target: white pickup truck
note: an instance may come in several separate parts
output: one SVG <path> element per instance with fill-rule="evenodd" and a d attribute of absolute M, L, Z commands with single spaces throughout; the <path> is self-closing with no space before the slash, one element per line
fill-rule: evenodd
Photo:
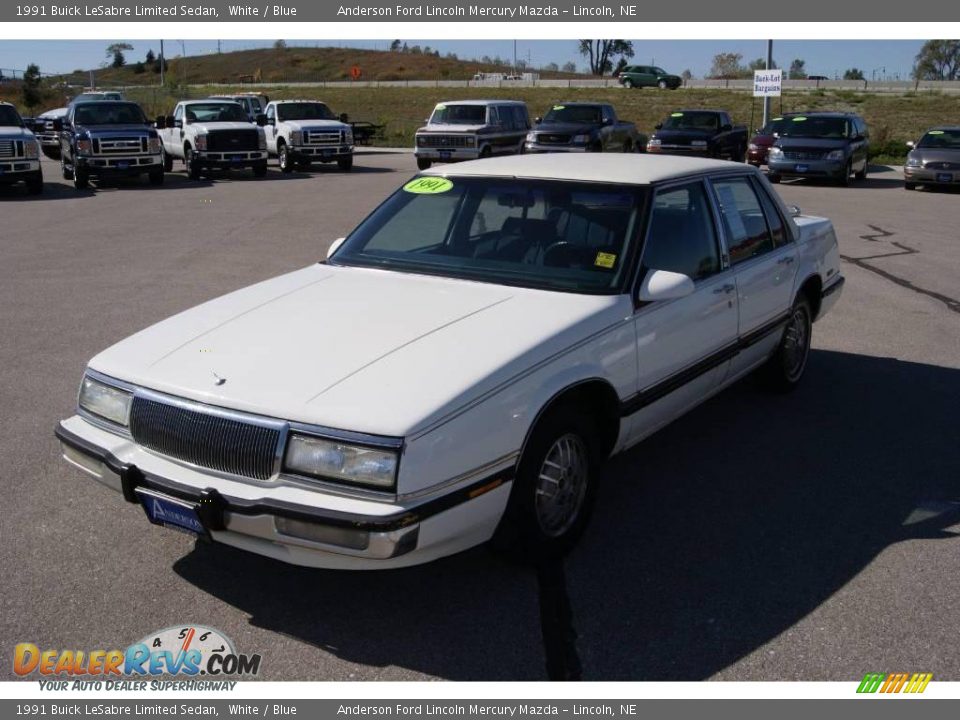
<path fill-rule="evenodd" d="M 267 174 L 267 158 L 266 141 L 263 129 L 249 121 L 246 111 L 237 102 L 207 99 L 179 102 L 171 116 L 157 118 L 157 127 L 162 143 L 164 169 L 168 172 L 172 171 L 174 159 L 182 160 L 191 179 L 198 179 L 205 170 L 219 169 L 223 170 L 251 168 L 257 178 Z"/>
<path fill-rule="evenodd" d="M 40 152 L 40 145 L 32 132 L 27 128 L 13 105 L 0 101 L 0 185 L 4 185 L 24 182 L 29 194 L 40 194 L 43 190 L 43 178 L 39 156 Z"/>
<path fill-rule="evenodd" d="M 555 556 L 571 548 L 587 524 L 605 459 L 628 448 L 756 369 L 779 391 L 798 387 L 807 368 L 813 324 L 837 303 L 844 281 L 831 221 L 790 211 L 755 167 L 692 157 L 600 154 L 588 158 L 566 153 L 493 158 L 429 171 L 401 185 L 319 263 L 226 295 L 139 332 L 91 359 L 81 382 L 78 411 L 56 428 L 67 462 L 141 506 L 150 520 L 289 563 L 343 569 L 391 568 L 425 562 L 490 540 L 526 560 Z M 798 403 L 753 407 L 731 404 L 730 411 L 753 414 L 759 428 L 768 412 L 791 413 Z M 769 437 L 766 441 L 800 453 L 785 437 Z M 670 481 L 630 475 L 631 492 L 638 481 Z M 105 502 L 104 521 L 119 508 Z"/>
<path fill-rule="evenodd" d="M 336 162 L 341 170 L 348 171 L 352 169 L 354 145 L 352 129 L 348 124 L 339 120 L 325 103 L 312 100 L 284 100 L 269 103 L 265 111 L 267 123 L 264 127 L 268 152 L 277 158 L 282 172 L 289 173 L 296 167 L 307 168 L 314 162 Z"/>

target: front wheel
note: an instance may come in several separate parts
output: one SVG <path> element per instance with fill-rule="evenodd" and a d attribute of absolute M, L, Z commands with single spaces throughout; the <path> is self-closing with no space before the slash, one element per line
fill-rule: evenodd
<path fill-rule="evenodd" d="M 796 388 L 803 376 L 808 360 L 812 334 L 812 313 L 809 301 L 802 294 L 795 302 L 792 308 L 779 345 L 764 367 L 764 373 L 768 386 L 779 392 L 788 392 Z"/>
<path fill-rule="evenodd" d="M 417 157 L 417 166 L 419 170 L 426 170 L 430 168 L 432 164 L 431 160 L 424 158 Z"/>
<path fill-rule="evenodd" d="M 345 158 L 342 158 L 337 161 L 338 168 L 342 171 L 348 172 L 352 170 L 353 164 L 353 157 L 352 155 Z"/>
<path fill-rule="evenodd" d="M 199 180 L 201 176 L 201 167 L 195 156 L 194 152 L 191 147 L 187 146 L 184 151 L 184 163 L 188 173 L 188 177 L 193 180 Z"/>
<path fill-rule="evenodd" d="M 841 176 L 838 179 L 838 184 L 844 187 L 848 187 L 851 185 L 852 163 L 848 162 L 845 166 Z"/>
<path fill-rule="evenodd" d="M 904 189 L 910 191 L 916 190 L 917 184 L 913 182 L 904 182 Z"/>
<path fill-rule="evenodd" d="M 623 85 L 625 88 L 630 89 L 634 87 L 633 81 L 629 79 L 625 79 Z"/>
<path fill-rule="evenodd" d="M 855 174 L 855 178 L 859 181 L 862 181 L 866 179 L 868 170 L 868 163 L 864 161 L 863 169 Z"/>
<path fill-rule="evenodd" d="M 42 193 L 44 184 L 43 179 L 42 170 L 39 170 L 30 176 L 26 182 L 27 192 L 31 195 L 37 195 Z"/>
<path fill-rule="evenodd" d="M 293 162 L 288 148 L 285 143 L 280 143 L 278 146 L 278 162 L 281 172 L 286 173 L 291 173 L 293 169 Z"/>
<path fill-rule="evenodd" d="M 69 181 L 73 180 L 73 169 L 67 166 L 65 158 L 61 154 L 60 160 L 61 172 L 63 179 Z"/>
<path fill-rule="evenodd" d="M 769 173 L 767 176 L 768 181 L 773 184 L 779 184 L 782 178 L 779 174 Z"/>
<path fill-rule="evenodd" d="M 164 172 L 173 172 L 173 157 L 166 152 L 162 147 L 161 152 L 162 161 Z"/>
<path fill-rule="evenodd" d="M 632 141 L 628 139 L 623 143 L 622 152 L 627 153 L 633 153 L 634 151 L 633 145 Z"/>
<path fill-rule="evenodd" d="M 668 89 L 668 85 L 667 81 L 661 79 L 658 83 L 658 88 L 662 90 Z"/>
<path fill-rule="evenodd" d="M 535 562 L 562 556 L 573 547 L 587 525 L 596 494 L 596 476 L 598 469 L 595 434 L 588 418 L 571 408 L 562 408 L 551 412 L 540 421 L 532 433 L 519 463 L 507 507 L 493 539 L 495 548 L 522 562 Z"/>
<path fill-rule="evenodd" d="M 79 168 L 75 168 L 73 171 L 73 183 L 75 188 L 79 190 L 85 189 L 89 187 L 89 176 L 86 170 Z"/>

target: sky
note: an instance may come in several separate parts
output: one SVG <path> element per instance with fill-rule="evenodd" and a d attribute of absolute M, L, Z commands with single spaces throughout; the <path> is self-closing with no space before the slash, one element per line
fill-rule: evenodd
<path fill-rule="evenodd" d="M 788 67 L 794 58 L 805 59 L 807 74 L 841 77 L 846 68 L 860 68 L 868 79 L 909 79 L 914 58 L 923 41 L 859 40 L 774 41 L 774 58 L 779 67 Z M 99 67 L 106 62 L 105 47 L 113 42 L 130 42 L 135 50 L 126 53 L 129 62 L 142 59 L 148 49 L 159 50 L 159 40 L 90 40 L 0 41 L 0 71 L 8 75 L 11 69 L 20 72 L 31 62 L 37 63 L 43 73 L 59 73 Z M 721 39 L 717 40 L 634 40 L 634 62 L 656 64 L 677 75 L 689 68 L 695 77 L 702 77 L 708 72 L 714 55 L 721 52 L 736 52 L 742 54 L 744 63 L 766 55 L 765 41 Z M 559 66 L 571 60 L 584 70 L 584 59 L 577 53 L 577 40 L 518 40 L 516 42 L 518 58 L 528 59 L 534 68 L 555 61 Z M 405 42 L 438 49 L 443 54 L 453 51 L 462 59 L 499 56 L 512 62 L 515 41 L 410 39 L 404 38 Z M 165 39 L 165 53 L 171 58 L 185 51 L 188 56 L 217 52 L 218 40 L 189 40 Z M 315 41 L 288 41 L 289 45 L 354 47 L 387 50 L 390 42 L 385 40 Z M 220 44 L 223 51 L 272 46 L 274 40 L 221 40 Z"/>

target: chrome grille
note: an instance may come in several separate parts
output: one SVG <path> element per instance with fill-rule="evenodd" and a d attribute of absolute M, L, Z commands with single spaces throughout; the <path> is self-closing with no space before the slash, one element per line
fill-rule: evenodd
<path fill-rule="evenodd" d="M 226 152 L 255 151 L 259 150 L 259 134 L 256 129 L 244 130 L 215 130 L 210 132 L 207 137 L 207 150 L 213 152 Z"/>
<path fill-rule="evenodd" d="M 139 153 L 145 151 L 146 139 L 134 137 L 132 138 L 112 138 L 94 139 L 94 153 L 103 155 L 120 154 L 126 155 Z"/>
<path fill-rule="evenodd" d="M 815 151 L 784 151 L 783 155 L 786 160 L 822 160 L 825 156 L 827 152 L 817 150 Z"/>
<path fill-rule="evenodd" d="M 931 162 L 925 163 L 924 167 L 928 169 L 941 170 L 960 170 L 960 162 L 955 162 L 941 161 L 939 162 Z"/>
<path fill-rule="evenodd" d="M 0 158 L 12 158 L 18 156 L 16 151 L 17 147 L 13 140 L 0 140 Z"/>
<path fill-rule="evenodd" d="M 338 131 L 329 131 L 309 130 L 304 132 L 304 143 L 312 145 L 338 145 L 341 141 L 341 133 Z"/>
<path fill-rule="evenodd" d="M 570 140 L 570 136 L 565 134 L 554 134 L 542 133 L 537 135 L 537 141 L 542 144 L 568 144 Z"/>
<path fill-rule="evenodd" d="M 139 396 L 134 397 L 130 418 L 130 432 L 137 443 L 153 451 L 202 467 L 261 480 L 269 479 L 274 473 L 280 434 L 279 428 L 254 424 L 208 412 L 157 401 Z"/>
<path fill-rule="evenodd" d="M 424 134 L 417 136 L 419 145 L 426 147 L 468 147 L 468 137 L 464 135 L 436 135 Z"/>

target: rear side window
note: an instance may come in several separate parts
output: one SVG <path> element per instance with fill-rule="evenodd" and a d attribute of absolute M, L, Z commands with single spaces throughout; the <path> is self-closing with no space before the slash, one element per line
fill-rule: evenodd
<path fill-rule="evenodd" d="M 726 235 L 731 266 L 773 250 L 774 244 L 760 202 L 748 178 L 739 177 L 712 181 L 719 205 Z"/>
<path fill-rule="evenodd" d="M 773 241 L 775 247 L 781 247 L 790 241 L 790 236 L 786 230 L 783 220 L 774 203 L 764 189 L 758 185 L 757 181 L 753 180 L 754 188 L 761 201 L 763 209 Z"/>
<path fill-rule="evenodd" d="M 647 270 L 666 270 L 684 274 L 695 280 L 710 276 L 721 268 L 716 234 L 703 183 L 698 182 L 661 191 L 656 194 L 651 212 L 651 220 L 643 255 L 643 267 Z"/>

